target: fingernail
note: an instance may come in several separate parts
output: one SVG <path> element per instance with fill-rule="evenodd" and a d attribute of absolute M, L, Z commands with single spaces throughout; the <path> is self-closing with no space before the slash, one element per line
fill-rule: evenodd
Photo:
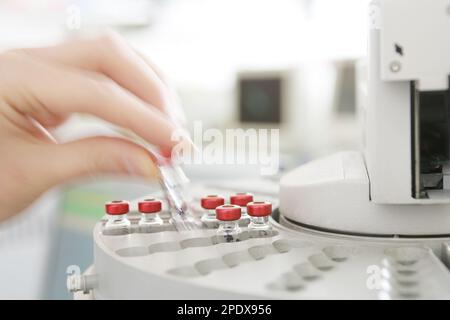
<path fill-rule="evenodd" d="M 160 153 L 163 157 L 171 159 L 169 158 L 171 158 L 172 148 L 168 147 L 161 147 L 160 149 Z"/>

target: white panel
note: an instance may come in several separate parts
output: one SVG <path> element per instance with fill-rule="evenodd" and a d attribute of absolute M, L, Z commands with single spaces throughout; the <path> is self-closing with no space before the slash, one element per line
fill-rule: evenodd
<path fill-rule="evenodd" d="M 283 176 L 280 182 L 280 212 L 288 219 L 305 224 L 331 230 L 337 230 L 354 233 L 390 235 L 394 234 L 407 235 L 439 235 L 448 233 L 448 226 L 450 222 L 450 205 L 447 198 L 438 204 L 439 199 L 427 200 L 430 205 L 406 204 L 379 204 L 369 200 L 369 182 L 362 155 L 356 152 L 343 152 L 308 163 Z M 395 181 L 395 173 L 390 180 Z M 326 172 L 327 178 L 321 172 Z M 314 178 L 322 175 L 320 179 Z"/>
<path fill-rule="evenodd" d="M 380 68 L 379 45 L 380 31 L 375 29 L 370 31 L 369 52 L 368 89 L 366 119 L 366 143 L 365 158 L 369 175 L 371 200 L 377 203 L 407 203 L 416 202 L 411 195 L 411 147 L 410 90 L 408 82 L 391 82 L 383 81 L 380 77 Z"/>
<path fill-rule="evenodd" d="M 420 90 L 440 90 L 448 88 L 448 76 L 450 72 L 450 0 L 383 0 L 381 4 L 381 75 L 383 80 L 418 80 Z M 396 44 L 403 50 L 403 55 L 396 51 Z"/>

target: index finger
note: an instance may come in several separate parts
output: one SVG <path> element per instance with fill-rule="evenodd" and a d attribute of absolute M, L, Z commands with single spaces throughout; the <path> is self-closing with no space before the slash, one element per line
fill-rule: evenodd
<path fill-rule="evenodd" d="M 96 72 L 101 73 L 105 75 L 144 101 L 156 107 L 173 118 L 172 110 L 177 108 L 174 104 L 173 92 L 168 86 L 166 82 L 162 80 L 160 74 L 135 51 L 130 48 L 121 37 L 111 32 L 109 32 L 104 35 L 96 39 L 76 40 L 50 47 L 27 49 L 23 49 L 24 51 L 53 62 L 57 62 L 74 67 Z"/>
<path fill-rule="evenodd" d="M 171 148 L 177 143 L 171 139 L 173 132 L 179 129 L 164 113 L 157 108 L 143 101 L 110 79 L 98 73 L 77 69 L 36 60 L 24 55 L 17 55 L 11 59 L 9 64 L 15 71 L 9 81 L 14 83 L 15 89 L 8 99 L 22 114 L 30 115 L 41 123 L 43 117 L 49 114 L 63 116 L 78 112 L 91 114 L 110 122 L 131 130 L 147 141 L 157 146 Z M 27 93 L 19 96 L 17 92 Z"/>

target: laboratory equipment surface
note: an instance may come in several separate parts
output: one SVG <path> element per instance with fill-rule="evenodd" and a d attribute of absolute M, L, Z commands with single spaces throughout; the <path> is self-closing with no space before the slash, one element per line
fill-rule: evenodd
<path fill-rule="evenodd" d="M 449 85 L 450 63 L 450 3 L 445 0 L 430 1 L 422 0 L 381 0 L 372 2 L 369 9 L 370 25 L 368 56 L 360 65 L 357 76 L 358 103 L 365 127 L 363 152 L 345 152 L 314 161 L 299 168 L 283 177 L 280 184 L 280 210 L 287 219 L 304 225 L 336 232 L 384 236 L 437 236 L 450 234 L 450 181 L 449 177 L 450 151 L 450 102 Z"/>
<path fill-rule="evenodd" d="M 450 3 L 446 0 L 378 0 L 370 4 L 370 26 L 368 59 L 360 63 L 357 74 L 358 107 L 365 124 L 363 152 L 344 152 L 311 162 L 287 174 L 271 191 L 261 190 L 262 183 L 236 188 L 218 184 L 193 186 L 193 211 L 198 220 L 205 210 L 199 206 L 201 198 L 209 194 L 231 195 L 237 192 L 252 192 L 255 202 L 271 202 L 274 210 L 269 220 L 273 233 L 264 237 L 250 237 L 247 225 L 241 225 L 241 241 L 225 243 L 215 241 L 216 228 L 205 226 L 197 230 L 177 232 L 167 229 L 159 232 L 109 236 L 101 233 L 103 222 L 99 222 L 94 231 L 94 265 L 83 275 L 69 275 L 68 285 L 78 298 L 115 299 L 207 298 L 268 298 L 305 299 L 323 298 L 368 299 L 405 299 L 450 298 L 450 143 L 450 95 L 449 90 L 450 54 Z"/>
<path fill-rule="evenodd" d="M 129 217 L 133 232 L 123 235 L 106 235 L 101 232 L 106 220 L 98 222 L 94 230 L 94 265 L 82 275 L 69 275 L 68 286 L 78 299 L 187 299 L 289 299 L 421 299 L 450 298 L 450 274 L 445 264 L 448 260 L 450 237 L 434 238 L 406 238 L 372 237 L 329 233 L 303 227 L 289 221 L 279 212 L 276 193 L 258 193 L 256 185 L 253 192 L 256 202 L 271 202 L 274 208 L 270 221 L 272 233 L 262 236 L 251 236 L 247 226 L 241 225 L 240 241 L 234 242 L 216 241 L 217 227 L 205 227 L 200 229 L 177 232 L 169 225 L 170 216 L 165 202 L 160 215 L 167 227 L 151 233 L 138 232 L 139 212 L 135 209 L 139 200 L 132 201 Z M 199 220 L 205 209 L 201 207 L 201 198 L 210 193 L 228 196 L 236 191 L 219 186 L 192 186 L 194 197 L 193 214 Z"/>

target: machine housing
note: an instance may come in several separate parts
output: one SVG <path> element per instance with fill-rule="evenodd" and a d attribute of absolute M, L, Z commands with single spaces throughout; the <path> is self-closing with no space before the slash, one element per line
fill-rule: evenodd
<path fill-rule="evenodd" d="M 450 2 L 446 0 L 378 0 L 371 3 L 369 11 L 370 28 L 367 60 L 359 65 L 357 90 L 359 109 L 364 126 L 362 152 L 345 152 L 307 164 L 286 175 L 280 182 L 280 211 L 287 219 L 304 225 L 337 232 L 376 235 L 440 235 L 449 234 L 450 212 L 450 165 L 450 105 L 449 101 L 450 45 Z"/>

